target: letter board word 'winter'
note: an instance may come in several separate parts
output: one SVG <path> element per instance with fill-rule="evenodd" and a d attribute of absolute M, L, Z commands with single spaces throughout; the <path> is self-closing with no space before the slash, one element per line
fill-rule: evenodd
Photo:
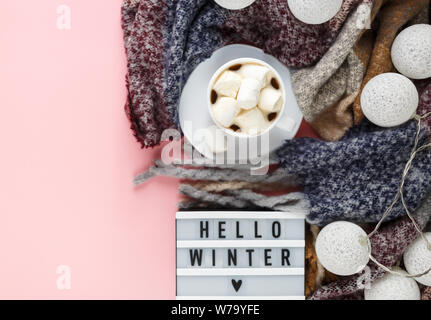
<path fill-rule="evenodd" d="M 242 299 L 304 299 L 305 228 L 305 215 L 301 213 L 271 212 L 176 212 L 177 260 L 177 299 Z"/>

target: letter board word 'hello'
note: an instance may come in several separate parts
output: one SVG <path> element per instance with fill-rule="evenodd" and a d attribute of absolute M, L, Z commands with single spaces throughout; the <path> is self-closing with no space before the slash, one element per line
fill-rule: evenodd
<path fill-rule="evenodd" d="M 177 212 L 176 216 L 177 258 L 177 299 L 252 299 L 304 299 L 305 228 L 305 215 L 301 213 L 271 212 Z"/>

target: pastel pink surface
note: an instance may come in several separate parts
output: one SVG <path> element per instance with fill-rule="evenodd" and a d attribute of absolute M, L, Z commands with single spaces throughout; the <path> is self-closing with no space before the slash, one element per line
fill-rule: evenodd
<path fill-rule="evenodd" d="M 157 178 L 139 188 L 134 188 L 132 182 L 134 176 L 148 167 L 160 150 L 141 150 L 131 133 L 123 108 L 126 97 L 125 83 L 126 63 L 120 25 L 120 9 L 122 0 L 42 0 L 0 0 L 0 40 L 3 45 L 0 51 L 0 98 L 2 114 L 0 118 L 0 144 L 1 148 L 0 173 L 0 299 L 171 299 L 175 297 L 175 217 L 178 181 L 168 178 Z M 58 30 L 57 25 L 57 9 L 59 5 L 68 5 L 72 11 L 72 30 Z M 60 264 L 71 267 L 71 290 L 57 289 L 57 268 Z M 310 128 L 304 125 L 299 135 L 312 135 Z"/>
<path fill-rule="evenodd" d="M 0 299 L 15 298 L 70 298 L 167 299 L 175 297 L 175 216 L 177 197 L 177 183 L 174 179 L 158 178 L 140 188 L 134 188 L 132 182 L 133 176 L 148 167 L 156 150 L 141 150 L 131 133 L 123 108 L 126 97 L 125 84 L 126 64 L 120 24 L 121 0 L 42 0 L 0 0 L 0 38 L 2 45 L 0 52 L 0 97 L 2 114 L 0 120 L 1 163 L 0 168 Z M 63 4 L 70 6 L 72 13 L 72 29 L 67 31 L 57 29 L 57 7 Z M 60 265 L 68 265 L 71 269 L 71 290 L 58 290 L 56 268 Z"/>

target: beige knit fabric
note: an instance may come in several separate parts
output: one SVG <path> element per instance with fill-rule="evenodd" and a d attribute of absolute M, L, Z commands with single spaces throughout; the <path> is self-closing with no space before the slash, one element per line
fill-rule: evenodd
<path fill-rule="evenodd" d="M 361 91 L 368 82 L 370 80 L 377 75 L 395 70 L 394 69 L 391 58 L 391 49 L 393 41 L 402 27 L 429 7 L 429 0 L 392 0 L 383 8 L 379 15 L 379 28 L 369 66 L 366 74 L 361 86 Z M 364 117 L 360 103 L 360 94 L 358 94 L 354 104 L 354 123 L 356 124 L 362 121 Z"/>
<path fill-rule="evenodd" d="M 375 0 L 371 10 L 371 4 L 361 4 L 347 21 L 334 44 L 322 59 L 313 67 L 301 70 L 295 73 L 292 78 L 294 91 L 305 118 L 322 138 L 329 141 L 335 141 L 341 139 L 347 130 L 364 119 L 360 104 L 360 95 L 367 82 L 376 75 L 394 70 L 391 60 L 390 51 L 394 39 L 402 27 L 408 24 L 423 23 L 429 23 L 429 0 Z M 365 20 L 371 11 L 371 21 L 377 21 L 378 29 L 376 39 L 372 30 L 365 30 L 358 28 L 358 21 Z"/>
<path fill-rule="evenodd" d="M 347 21 L 334 44 L 320 61 L 313 67 L 301 70 L 294 74 L 292 78 L 294 91 L 306 121 L 310 122 L 315 130 L 323 139 L 332 141 L 340 139 L 353 123 L 353 117 L 350 107 L 358 94 L 368 60 L 362 52 L 364 47 L 371 49 L 372 41 L 369 36 L 365 37 L 367 44 L 355 44 L 364 32 L 361 26 L 366 26 L 371 14 L 372 18 L 378 10 L 373 9 L 372 4 L 366 3 L 360 5 Z M 379 9 L 378 5 L 373 7 Z"/>
<path fill-rule="evenodd" d="M 304 115 L 306 121 L 311 122 L 326 108 L 337 102 L 345 94 L 347 87 L 347 67 L 346 58 L 352 53 L 352 49 L 363 29 L 358 28 L 358 24 L 367 20 L 371 11 L 371 4 L 366 3 L 360 5 L 349 18 L 332 47 L 328 51 L 316 65 L 310 68 L 302 69 L 292 76 L 293 87 L 296 97 Z M 356 73 L 359 73 L 358 77 L 362 79 L 363 70 L 356 64 L 354 68 Z M 351 63 L 356 59 L 351 58 Z"/>
<path fill-rule="evenodd" d="M 202 181 L 197 182 L 188 182 L 198 189 L 209 192 L 222 192 L 226 190 L 252 189 L 256 189 L 263 192 L 272 192 L 284 190 L 287 186 L 276 183 L 267 184 L 263 183 L 252 183 L 245 181 L 222 181 L 218 182 Z"/>
<path fill-rule="evenodd" d="M 352 125 L 353 121 L 352 112 L 349 108 L 358 94 L 365 70 L 363 65 L 353 49 L 341 67 L 331 79 L 322 87 L 321 92 L 316 99 L 316 103 L 326 107 L 319 115 L 317 115 L 311 123 L 316 132 L 324 139 L 331 141 L 339 140 Z"/>
<path fill-rule="evenodd" d="M 358 94 L 365 70 L 365 68 L 368 64 L 372 48 L 372 44 L 374 39 L 373 32 L 369 29 L 355 45 L 344 64 L 337 72 L 339 75 L 332 78 L 341 78 L 343 82 L 343 87 L 345 82 L 345 92 L 341 100 L 328 107 L 313 120 L 312 125 L 316 132 L 324 139 L 330 141 L 335 141 L 341 139 L 344 134 L 353 126 L 353 120 L 352 105 Z M 325 91 L 325 95 L 330 94 L 331 91 Z M 340 87 L 342 86 L 340 82 Z"/>

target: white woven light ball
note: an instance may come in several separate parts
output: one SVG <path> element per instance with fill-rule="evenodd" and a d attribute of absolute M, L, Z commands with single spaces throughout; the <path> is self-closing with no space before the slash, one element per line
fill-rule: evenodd
<path fill-rule="evenodd" d="M 391 54 L 392 52 L 392 60 L 394 65 L 399 72 L 408 77 L 414 79 L 423 79 L 431 77 L 431 25 L 425 24 L 418 24 L 409 27 L 404 30 L 398 35 L 393 44 Z"/>
<path fill-rule="evenodd" d="M 299 20 L 305 23 L 310 24 L 321 24 L 326 22 L 333 18 L 337 14 L 341 8 L 343 0 L 288 0 L 288 5 L 290 10 L 295 17 Z"/>
<path fill-rule="evenodd" d="M 421 236 L 410 245 L 404 254 L 404 262 L 406 269 L 409 273 L 413 275 L 422 273 L 428 270 L 431 266 L 431 250 L 427 249 L 427 244 Z M 431 286 L 431 272 L 428 274 L 415 279 L 420 283 L 427 286 Z M 429 232 L 423 235 L 431 242 L 431 233 Z"/>
<path fill-rule="evenodd" d="M 420 300 L 421 296 L 419 287 L 414 279 L 401 276 L 389 273 L 387 273 L 381 278 L 373 282 L 370 289 L 365 289 L 364 292 L 365 300 Z M 403 274 L 407 274 L 405 271 L 395 266 L 392 270 Z"/>
<path fill-rule="evenodd" d="M 257 0 L 215 0 L 216 3 L 223 7 L 227 9 L 233 10 L 237 10 L 242 9 L 250 5 Z"/>
<path fill-rule="evenodd" d="M 367 235 L 363 229 L 357 225 L 353 223 L 342 221 L 338 221 L 330 224 L 323 228 L 318 235 L 315 246 L 317 257 L 325 269 L 337 275 L 345 276 L 357 273 L 364 269 L 369 260 L 368 242 Z"/>
<path fill-rule="evenodd" d="M 419 101 L 419 96 L 416 88 L 412 81 L 400 74 L 394 73 L 384 73 L 373 78 L 367 83 L 363 90 L 361 97 L 361 105 L 363 113 L 372 123 L 382 127 L 392 127 L 400 125 L 411 119 L 414 115 L 418 107 Z"/>

